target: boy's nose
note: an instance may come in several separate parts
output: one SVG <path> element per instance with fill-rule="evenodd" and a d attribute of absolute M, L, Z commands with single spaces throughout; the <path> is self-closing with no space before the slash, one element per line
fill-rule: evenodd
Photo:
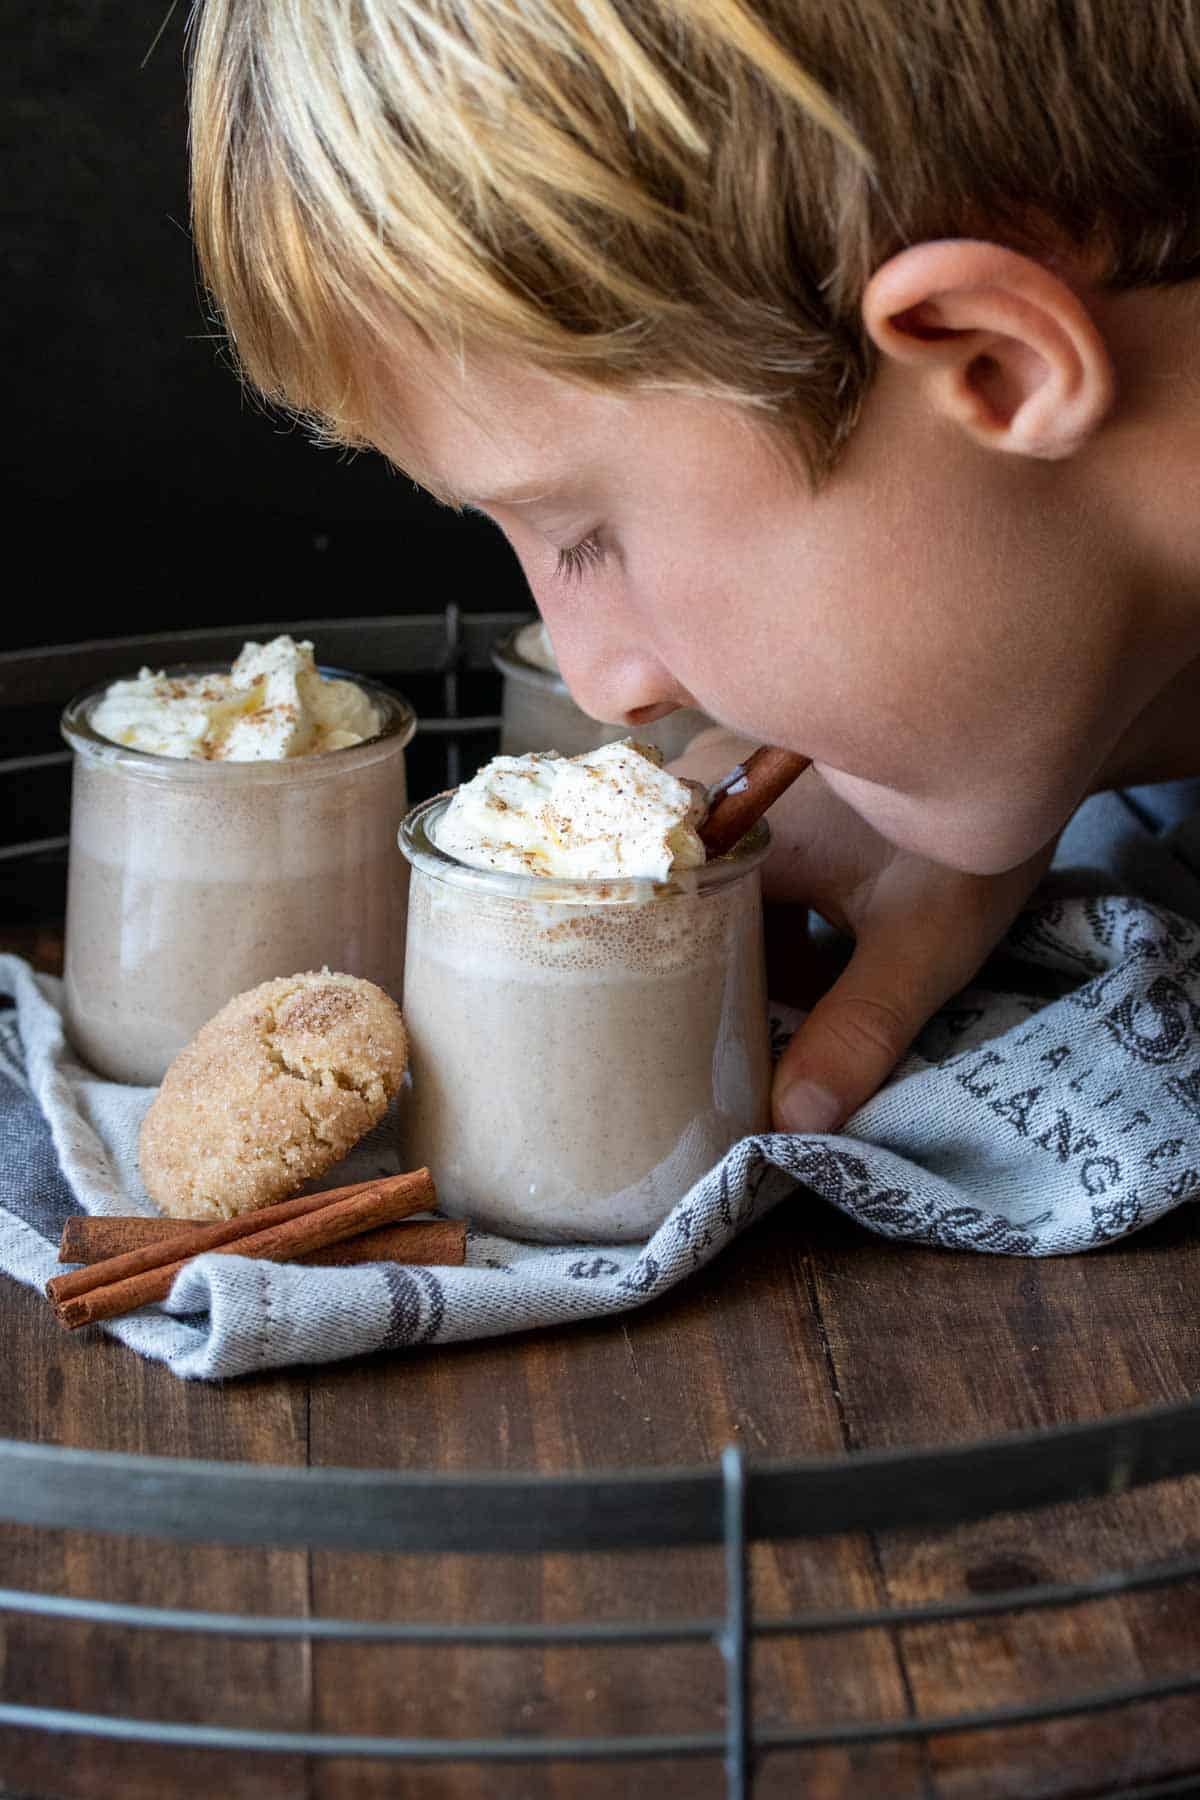
<path fill-rule="evenodd" d="M 682 705 L 691 704 L 690 700 L 673 700 L 673 701 L 639 707 L 625 714 L 621 722 L 633 728 L 653 722 L 664 717 Z"/>
<path fill-rule="evenodd" d="M 577 704 L 593 718 L 633 728 L 653 721 L 682 706 L 694 703 L 652 654 L 640 650 L 602 648 L 593 656 L 578 654 L 577 646 L 562 647 L 556 642 L 560 669 Z"/>

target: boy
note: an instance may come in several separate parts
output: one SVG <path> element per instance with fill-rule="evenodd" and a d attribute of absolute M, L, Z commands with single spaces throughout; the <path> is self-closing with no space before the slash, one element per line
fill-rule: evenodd
<path fill-rule="evenodd" d="M 970 978 L 1029 894 L 1080 799 L 1108 785 L 1200 774 L 1200 388 L 1200 13 L 1178 0 L 749 0 L 309 0 L 208 0 L 197 29 L 192 112 L 195 229 L 204 271 L 250 381 L 337 441 L 373 445 L 444 499 L 488 512 L 520 558 L 575 696 L 590 713 L 636 727 L 677 706 L 699 705 L 720 722 L 681 766 L 710 777 L 764 739 L 812 755 L 815 765 L 774 811 L 770 896 L 807 902 L 856 938 L 855 954 L 780 1062 L 774 1108 L 782 1129 L 831 1131 L 874 1092 L 931 1013 Z"/>

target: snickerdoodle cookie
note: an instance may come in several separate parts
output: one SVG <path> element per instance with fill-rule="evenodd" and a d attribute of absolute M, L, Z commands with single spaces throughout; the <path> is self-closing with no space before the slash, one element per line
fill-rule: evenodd
<path fill-rule="evenodd" d="M 340 1159 L 381 1117 L 404 1076 L 408 1054 L 406 1033 L 398 1007 L 380 988 L 367 980 L 325 971 L 271 980 L 235 997 L 199 1031 L 173 1062 L 142 1124 L 138 1158 L 146 1189 L 162 1211 L 175 1217 L 210 1220 L 234 1216 L 288 1197 Z"/>

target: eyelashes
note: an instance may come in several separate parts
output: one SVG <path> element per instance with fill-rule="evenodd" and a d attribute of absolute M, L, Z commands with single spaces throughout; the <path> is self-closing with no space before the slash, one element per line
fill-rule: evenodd
<path fill-rule="evenodd" d="M 574 545 L 561 548 L 558 552 L 555 574 L 556 578 L 565 581 L 578 580 L 591 568 L 604 560 L 605 552 L 598 533 L 594 532 Z"/>

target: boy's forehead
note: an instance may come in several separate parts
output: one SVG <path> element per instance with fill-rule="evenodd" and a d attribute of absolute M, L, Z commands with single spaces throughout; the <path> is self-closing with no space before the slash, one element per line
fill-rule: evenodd
<path fill-rule="evenodd" d="M 498 359 L 433 357 L 427 350 L 416 358 L 393 360 L 382 379 L 374 383 L 375 405 L 369 436 L 386 455 L 444 501 L 461 506 L 532 504 L 560 487 L 565 475 L 616 437 L 631 402 L 627 392 L 579 385 L 539 370 L 501 363 Z"/>
<path fill-rule="evenodd" d="M 521 507 L 548 498 L 561 489 L 564 475 L 574 466 L 568 455 L 550 462 L 543 451 L 540 457 L 517 441 L 507 441 L 468 420 L 461 433 L 450 437 L 409 430 L 390 431 L 375 440 L 388 457 L 444 503 L 457 508 Z"/>
<path fill-rule="evenodd" d="M 443 502 L 458 507 L 519 507 L 543 500 L 575 497 L 574 489 L 601 488 L 608 494 L 629 484 L 638 468 L 647 478 L 694 463 L 705 465 L 715 450 L 744 433 L 760 447 L 766 444 L 791 483 L 801 477 L 796 448 L 768 429 L 768 420 L 727 398 L 659 384 L 617 387 L 579 380 L 484 353 L 451 357 L 424 345 L 391 357 L 372 386 L 376 414 L 368 437 L 392 461 Z"/>

